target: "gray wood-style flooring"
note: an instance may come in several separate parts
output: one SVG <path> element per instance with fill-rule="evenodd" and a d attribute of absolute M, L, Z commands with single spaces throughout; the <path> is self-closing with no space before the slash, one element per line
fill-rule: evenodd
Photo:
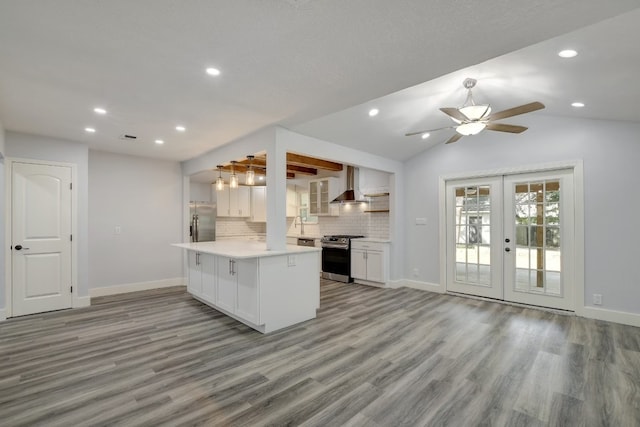
<path fill-rule="evenodd" d="M 0 324 L 0 426 L 160 425 L 387 426 L 441 425 L 456 426 L 491 425 L 640 426 L 640 328 L 632 327 L 494 303 L 403 288 L 395 290 L 323 281 L 319 318 L 274 334 L 263 335 L 194 300 L 181 287 L 93 299 L 93 307 L 11 319 Z"/>

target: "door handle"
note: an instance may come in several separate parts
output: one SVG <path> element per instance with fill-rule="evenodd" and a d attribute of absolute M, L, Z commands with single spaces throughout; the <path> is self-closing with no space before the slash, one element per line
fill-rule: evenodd
<path fill-rule="evenodd" d="M 18 244 L 14 247 L 16 250 L 20 250 L 25 249 L 23 250 L 28 250 L 31 248 L 23 247 L 23 246 Z"/>

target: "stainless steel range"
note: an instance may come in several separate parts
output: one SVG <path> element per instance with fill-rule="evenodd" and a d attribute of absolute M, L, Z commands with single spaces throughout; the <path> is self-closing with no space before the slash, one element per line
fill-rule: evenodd
<path fill-rule="evenodd" d="M 321 238 L 322 250 L 322 277 L 328 279 L 348 283 L 353 281 L 351 274 L 351 239 L 365 237 L 357 235 L 328 235 Z"/>

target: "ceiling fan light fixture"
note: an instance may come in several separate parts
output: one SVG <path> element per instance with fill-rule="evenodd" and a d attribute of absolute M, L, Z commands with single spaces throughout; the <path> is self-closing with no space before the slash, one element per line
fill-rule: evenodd
<path fill-rule="evenodd" d="M 463 114 L 470 120 L 474 121 L 477 120 L 481 120 L 489 116 L 491 112 L 491 108 L 489 104 L 481 104 L 479 105 L 470 105 L 459 108 L 458 110 Z"/>
<path fill-rule="evenodd" d="M 480 122 L 471 122 L 469 123 L 460 124 L 460 125 L 456 127 L 456 132 L 464 136 L 475 135 L 479 133 L 486 128 L 486 123 Z"/>

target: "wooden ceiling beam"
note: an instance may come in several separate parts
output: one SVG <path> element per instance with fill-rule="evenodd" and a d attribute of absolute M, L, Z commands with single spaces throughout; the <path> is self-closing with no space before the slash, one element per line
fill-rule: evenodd
<path fill-rule="evenodd" d="M 288 164 L 287 167 L 287 171 L 290 172 L 298 173 L 306 175 L 313 175 L 313 176 L 317 175 L 318 171 L 317 169 L 307 167 Z"/>
<path fill-rule="evenodd" d="M 343 171 L 343 164 L 329 161 L 293 153 L 287 153 L 287 164 L 306 167 L 311 167 L 331 171 Z"/>

